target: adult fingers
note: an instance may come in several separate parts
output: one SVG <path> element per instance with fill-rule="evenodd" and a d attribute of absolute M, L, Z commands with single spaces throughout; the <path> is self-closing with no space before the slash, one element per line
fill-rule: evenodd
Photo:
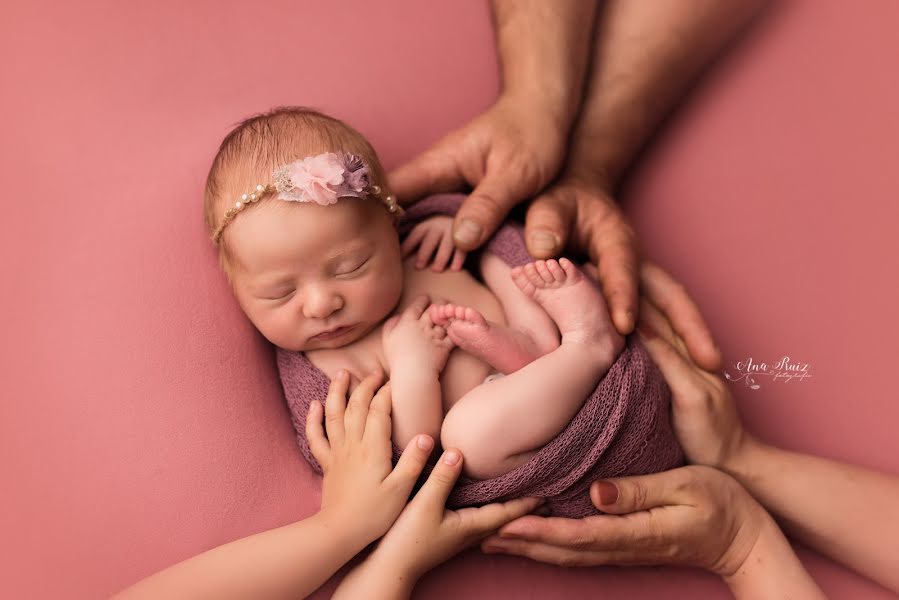
<path fill-rule="evenodd" d="M 315 459 L 323 470 L 327 470 L 329 462 L 330 452 L 330 446 L 325 436 L 322 421 L 324 409 L 319 401 L 312 401 L 309 406 L 306 419 L 305 430 L 309 447 Z"/>
<path fill-rule="evenodd" d="M 390 187 L 401 205 L 407 205 L 428 193 L 449 192 L 460 188 L 466 183 L 451 152 L 452 138 L 445 138 L 431 148 L 412 160 L 392 171 L 388 177 Z"/>
<path fill-rule="evenodd" d="M 666 272 L 658 266 L 647 261 L 642 265 L 640 276 L 645 295 L 667 318 L 678 335 L 683 338 L 694 361 L 702 367 L 710 371 L 718 370 L 721 365 L 721 354 L 697 306 L 685 289 Z"/>
<path fill-rule="evenodd" d="M 349 382 L 349 376 L 347 370 L 341 369 L 330 383 L 325 408 L 325 419 L 328 438 L 331 445 L 343 443 L 345 434 L 344 425 L 344 417 L 346 402 L 346 395 Z"/>
<path fill-rule="evenodd" d="M 691 364 L 694 364 L 688 350 L 683 340 L 674 330 L 666 317 L 646 297 L 642 297 L 640 303 L 640 313 L 638 319 L 637 329 L 645 340 L 658 336 L 663 339 L 681 354 L 684 359 Z"/>
<path fill-rule="evenodd" d="M 434 445 L 433 439 L 428 434 L 418 434 L 407 445 L 393 470 L 384 481 L 395 487 L 399 493 L 404 495 L 404 499 L 408 499 L 409 494 L 423 469 Z"/>
<path fill-rule="evenodd" d="M 488 554 L 503 553 L 526 557 L 536 561 L 568 567 L 605 564 L 600 553 L 581 550 L 524 540 L 502 539 L 492 536 L 482 541 L 481 550 Z"/>
<path fill-rule="evenodd" d="M 604 479 L 595 481 L 591 484 L 590 493 L 591 500 L 596 507 L 606 513 L 618 515 L 648 510 L 655 507 L 677 505 L 686 503 L 690 500 L 689 489 L 690 475 L 687 467 L 645 475 Z"/>
<path fill-rule="evenodd" d="M 635 324 L 638 307 L 639 271 L 638 267 L 639 259 L 636 238 L 631 228 L 624 220 L 623 216 L 610 214 L 607 221 L 592 238 L 591 256 L 597 261 L 598 275 L 602 286 L 603 294 L 609 305 L 610 313 L 616 328 L 620 334 L 626 335 L 632 332 Z"/>
<path fill-rule="evenodd" d="M 470 251 L 478 247 L 495 232 L 511 209 L 527 195 L 523 178 L 512 169 L 491 170 L 488 165 L 488 170 L 485 176 L 465 200 L 458 210 L 454 220 L 453 237 L 455 244 L 461 250 Z"/>
<path fill-rule="evenodd" d="M 532 257 L 539 259 L 551 258 L 559 255 L 566 247 L 576 214 L 576 205 L 573 193 L 564 188 L 555 186 L 534 200 L 530 205 L 526 213 L 525 230 L 525 239 L 528 251 Z"/>
<path fill-rule="evenodd" d="M 705 392 L 705 385 L 695 366 L 672 345 L 661 337 L 656 335 L 648 329 L 645 323 L 641 323 L 639 331 L 643 344 L 650 356 L 661 372 L 672 392 L 672 402 L 676 404 L 682 403 L 686 399 L 700 398 Z"/>

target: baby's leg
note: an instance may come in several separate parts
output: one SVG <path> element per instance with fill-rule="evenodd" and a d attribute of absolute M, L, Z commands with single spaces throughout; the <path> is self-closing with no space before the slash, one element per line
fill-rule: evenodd
<path fill-rule="evenodd" d="M 501 373 L 509 374 L 558 347 L 559 343 L 559 332 L 549 315 L 531 296 L 523 294 L 510 277 L 511 268 L 495 254 L 485 251 L 480 262 L 481 273 L 487 286 L 500 302 L 507 321 L 506 325 L 488 321 L 475 309 L 454 304 L 432 305 L 430 309 L 431 320 L 446 328 L 448 335 L 455 345 L 487 363 Z"/>
<path fill-rule="evenodd" d="M 459 447 L 465 457 L 464 469 L 467 475 L 480 479 L 495 477 L 505 473 L 525 462 L 569 423 L 602 376 L 612 364 L 624 343 L 613 327 L 601 292 L 568 260 L 563 258 L 559 263 L 554 260 L 532 263 L 512 270 L 512 277 L 521 290 L 537 301 L 555 321 L 562 335 L 559 347 L 507 376 L 478 386 L 461 398 L 445 416 L 441 431 L 442 447 Z"/>

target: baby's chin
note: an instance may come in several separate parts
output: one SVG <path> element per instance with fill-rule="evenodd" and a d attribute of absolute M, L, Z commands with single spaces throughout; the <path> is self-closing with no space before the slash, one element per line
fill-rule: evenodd
<path fill-rule="evenodd" d="M 326 349 L 336 349 L 350 345 L 362 339 L 371 333 L 381 323 L 374 323 L 365 325 L 358 325 L 344 336 L 337 338 L 322 341 L 314 340 L 306 340 L 300 343 L 298 347 L 294 348 L 285 348 L 287 349 L 301 352 Z"/>

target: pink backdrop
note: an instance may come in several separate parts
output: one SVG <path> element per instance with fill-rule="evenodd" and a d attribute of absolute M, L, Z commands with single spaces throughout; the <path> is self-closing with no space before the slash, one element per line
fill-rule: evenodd
<path fill-rule="evenodd" d="M 250 113 L 290 103 L 316 106 L 350 121 L 371 138 L 388 166 L 395 166 L 486 107 L 497 92 L 496 60 L 487 9 L 482 3 L 265 2 L 157 1 L 136 4 L 97 0 L 75 3 L 37 1 L 6 5 L 0 29 L 3 131 L 0 166 L 5 196 L 0 244 L 3 399 L 2 405 L 0 529 L 3 533 L 2 596 L 90 598 L 112 593 L 149 573 L 223 542 L 307 516 L 318 507 L 319 485 L 297 451 L 269 347 L 242 316 L 218 270 L 201 221 L 201 190 L 210 160 L 228 126 Z M 785 354 L 812 365 L 813 379 L 789 384 L 762 381 L 759 391 L 730 383 L 748 425 L 765 439 L 789 447 L 899 473 L 894 421 L 899 415 L 892 381 L 899 352 L 897 257 L 899 123 L 896 66 L 899 5 L 893 0 L 868 0 L 862 10 L 840 0 L 785 1 L 707 76 L 648 152 L 623 194 L 648 254 L 676 273 L 699 301 L 730 363 L 749 357 L 771 361 Z M 432 572 L 418 587 L 417 597 L 727 597 L 718 579 L 696 570 L 666 568 L 564 570 L 511 557 L 467 554 Z M 888 598 L 883 589 L 812 553 L 800 550 L 803 560 L 828 594 L 835 597 Z"/>

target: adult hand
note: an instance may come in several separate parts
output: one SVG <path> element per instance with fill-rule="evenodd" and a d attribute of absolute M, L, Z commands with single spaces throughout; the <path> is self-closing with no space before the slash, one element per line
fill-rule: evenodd
<path fill-rule="evenodd" d="M 495 232 L 513 206 L 536 195 L 557 173 L 564 159 L 568 129 L 542 107 L 535 106 L 529 98 L 523 95 L 503 94 L 493 106 L 464 126 L 450 133 L 425 152 L 390 174 L 390 187 L 403 205 L 408 204 L 428 193 L 459 191 L 469 186 L 474 188 L 456 214 L 453 231 L 454 244 L 461 250 L 470 251 L 478 247 Z"/>
<path fill-rule="evenodd" d="M 630 333 L 636 323 L 638 305 L 639 249 L 634 231 L 612 196 L 608 186 L 603 183 L 598 176 L 590 178 L 566 174 L 533 201 L 527 211 L 525 227 L 525 238 L 529 253 L 536 258 L 556 257 L 565 250 L 574 251 L 587 255 L 598 270 L 597 276 L 616 328 L 623 335 Z M 540 241 L 544 239 L 550 240 L 545 244 Z"/>
<path fill-rule="evenodd" d="M 307 417 L 306 432 L 310 449 L 323 471 L 321 515 L 349 534 L 364 540 L 364 545 L 382 536 L 394 522 L 404 506 L 434 444 L 432 437 L 423 434 L 414 437 L 407 446 L 395 468 L 392 464 L 391 424 L 391 399 L 389 382 L 375 392 L 385 375 L 379 370 L 364 378 L 352 393 L 347 403 L 346 398 L 349 376 L 346 370 L 341 370 L 330 385 L 325 409 L 318 401 L 311 403 Z M 326 439 L 322 426 L 322 411 L 325 415 Z"/>
<path fill-rule="evenodd" d="M 751 439 L 744 429 L 737 413 L 734 401 L 725 383 L 720 377 L 697 364 L 688 348 L 692 339 L 693 346 L 707 346 L 707 350 L 715 347 L 696 341 L 704 338 L 711 339 L 695 306 L 684 300 L 686 293 L 659 267 L 649 264 L 644 269 L 644 289 L 651 293 L 642 302 L 638 330 L 646 348 L 664 376 L 672 392 L 672 419 L 675 432 L 689 462 L 721 467 L 736 459 Z M 658 308 L 656 302 L 662 303 L 663 311 Z"/>
<path fill-rule="evenodd" d="M 344 579 L 334 598 L 356 598 L 364 595 L 382 597 L 406 597 L 423 574 L 468 547 L 474 545 L 503 525 L 532 511 L 542 503 L 542 499 L 529 497 L 472 508 L 448 511 L 445 507 L 446 501 L 461 472 L 463 457 L 457 449 L 448 449 L 435 466 L 427 480 L 368 558 Z"/>
<path fill-rule="evenodd" d="M 553 517 L 524 516 L 502 527 L 497 534 L 485 539 L 481 548 L 488 553 L 499 552 L 524 556 L 540 561 L 566 566 L 607 565 L 647 565 L 670 564 L 700 567 L 726 577 L 736 573 L 742 566 L 764 528 L 773 522 L 757 502 L 731 477 L 717 470 L 702 466 L 688 466 L 665 472 L 641 476 L 617 478 L 594 482 L 590 490 L 591 500 L 596 507 L 609 514 L 591 516 L 578 520 Z"/>

